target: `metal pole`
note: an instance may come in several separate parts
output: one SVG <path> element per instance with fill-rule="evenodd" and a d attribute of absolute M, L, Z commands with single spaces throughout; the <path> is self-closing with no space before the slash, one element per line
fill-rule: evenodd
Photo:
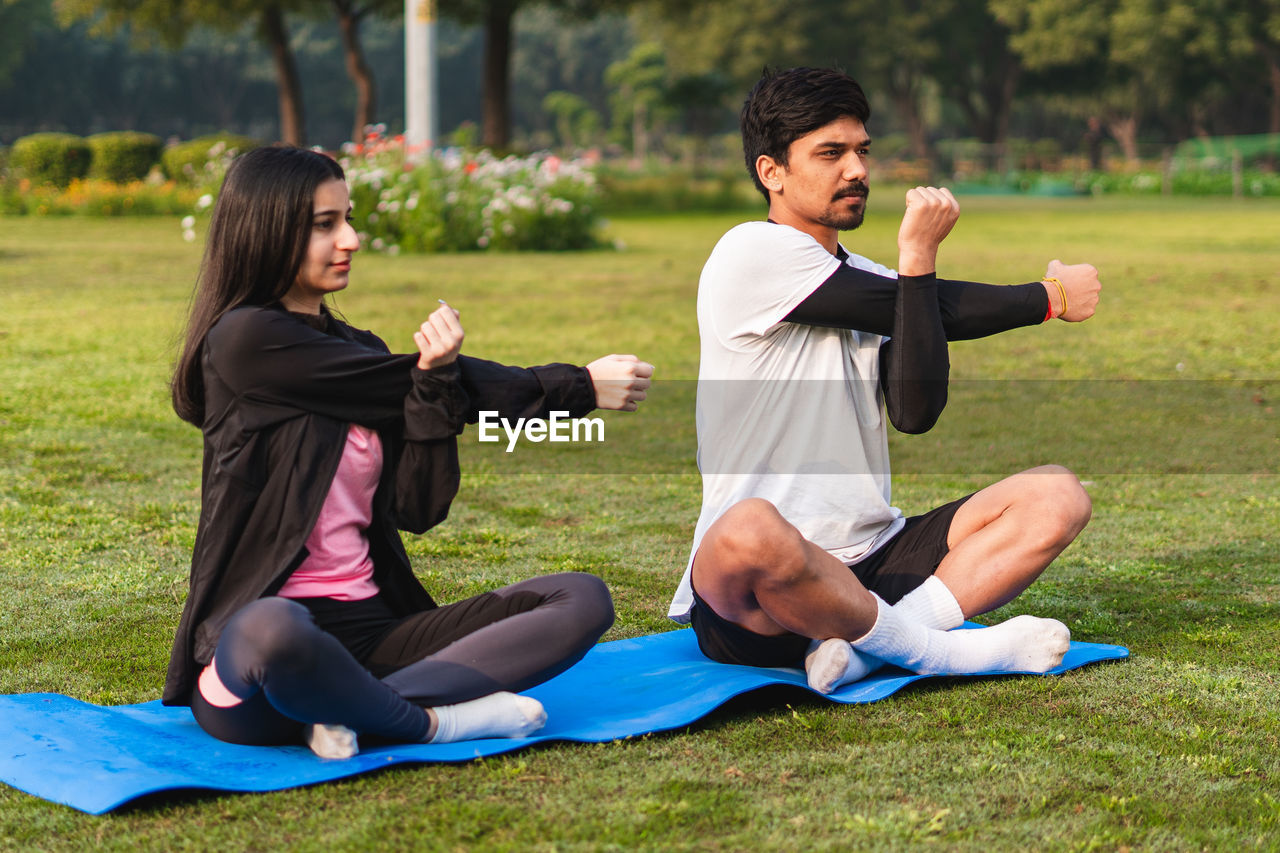
<path fill-rule="evenodd" d="M 410 154 L 421 156 L 438 144 L 438 128 L 436 86 L 436 17 L 435 0 L 405 0 L 405 80 L 406 102 L 406 141 Z"/>

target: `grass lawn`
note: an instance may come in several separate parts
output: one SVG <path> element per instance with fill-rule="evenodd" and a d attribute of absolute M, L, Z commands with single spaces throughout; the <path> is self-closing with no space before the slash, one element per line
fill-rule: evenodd
<path fill-rule="evenodd" d="M 1280 202 L 1140 199 L 1073 200 L 970 198 L 939 265 L 951 277 L 1013 282 L 1037 279 L 1049 258 L 1096 263 L 1105 283 L 1101 314 L 1085 325 L 1054 324 L 953 346 L 953 401 L 937 430 L 922 437 L 894 436 L 897 505 L 914 514 L 1032 464 L 1063 461 L 1089 483 L 1094 521 L 1037 585 L 990 620 L 1027 612 L 1062 618 L 1077 639 L 1128 645 L 1132 659 L 1054 677 L 940 681 L 872 706 L 842 707 L 795 692 L 747 696 L 690 729 L 606 745 L 557 745 L 458 766 L 420 766 L 277 794 L 172 797 L 96 818 L 0 786 L 0 849 L 466 849 L 907 849 L 924 842 L 955 849 L 1280 849 L 1280 473 L 1280 278 Z M 199 244 L 182 243 L 176 220 L 3 219 L 0 227 L 0 693 L 54 691 L 101 704 L 157 699 L 183 597 L 198 508 L 200 437 L 168 408 L 166 380 L 199 258 Z M 575 568 L 600 574 L 613 590 L 619 618 L 606 640 L 670 629 L 665 607 L 683 566 L 701 495 L 693 457 L 692 406 L 698 347 L 693 307 L 698 270 L 714 242 L 739 216 L 619 218 L 609 228 L 626 250 L 558 255 L 359 256 L 352 288 L 337 301 L 345 316 L 407 352 L 411 331 L 441 296 L 462 311 L 469 353 L 520 363 L 587 360 L 610 351 L 634 352 L 658 365 L 660 382 L 639 415 L 607 414 L 604 446 L 520 448 L 512 455 L 463 435 L 464 485 L 446 524 L 407 545 L 426 586 L 444 602 L 540 573 Z M 893 263 L 900 193 L 879 190 L 867 226 L 845 240 L 852 250 Z"/>

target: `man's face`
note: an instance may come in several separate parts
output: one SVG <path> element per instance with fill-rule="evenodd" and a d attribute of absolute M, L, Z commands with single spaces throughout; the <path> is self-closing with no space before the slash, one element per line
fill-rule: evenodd
<path fill-rule="evenodd" d="M 838 230 L 853 230 L 862 223 L 869 189 L 866 159 L 869 153 L 870 139 L 861 121 L 845 116 L 791 142 L 788 152 L 788 165 L 774 168 L 765 183 L 771 194 L 770 210 L 800 221 Z"/>

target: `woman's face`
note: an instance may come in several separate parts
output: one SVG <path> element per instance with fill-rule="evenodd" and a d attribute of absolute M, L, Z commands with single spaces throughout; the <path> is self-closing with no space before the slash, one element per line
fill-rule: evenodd
<path fill-rule="evenodd" d="M 359 248 L 359 239 L 349 220 L 351 206 L 347 184 L 343 180 L 333 179 L 319 185 L 315 194 L 311 234 L 305 259 L 293 284 L 282 299 L 282 303 L 290 310 L 318 314 L 324 295 L 344 289 L 348 283 L 352 256 Z"/>

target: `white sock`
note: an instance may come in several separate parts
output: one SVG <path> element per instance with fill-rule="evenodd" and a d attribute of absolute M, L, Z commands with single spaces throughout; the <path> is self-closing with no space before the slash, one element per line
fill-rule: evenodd
<path fill-rule="evenodd" d="M 546 713 L 541 703 L 532 698 L 508 692 L 498 692 L 473 700 L 453 705 L 433 707 L 437 720 L 437 730 L 428 743 L 444 743 L 483 738 L 508 737 L 525 737 L 541 729 L 546 721 Z"/>
<path fill-rule="evenodd" d="M 838 638 L 812 642 L 805 660 L 805 668 L 809 686 L 818 692 L 826 694 L 841 686 L 860 680 L 883 665 L 884 661 L 854 649 L 851 644 Z M 935 576 L 930 576 L 924 583 L 904 596 L 892 608 L 909 619 L 932 629 L 946 631 L 963 624 L 964 618 L 961 608 L 948 587 Z"/>
<path fill-rule="evenodd" d="M 921 585 L 904 596 L 893 606 L 895 610 L 912 620 L 932 629 L 946 631 L 960 626 L 964 621 L 964 615 L 955 597 L 946 585 L 935 576 L 931 575 Z"/>
<path fill-rule="evenodd" d="M 317 723 L 306 726 L 304 730 L 304 738 L 307 744 L 316 755 L 322 758 L 337 759 L 344 759 L 352 757 L 358 753 L 357 735 L 354 731 L 342 725 Z"/>
<path fill-rule="evenodd" d="M 1069 647 L 1070 632 L 1060 621 L 1023 615 L 989 628 L 947 632 L 929 629 L 905 617 L 876 596 L 879 614 L 871 630 L 863 637 L 853 641 L 852 645 L 858 650 L 919 673 L 942 674 L 962 674 L 982 672 L 1045 672 L 1059 664 Z"/>
<path fill-rule="evenodd" d="M 860 680 L 882 665 L 883 661 L 854 649 L 850 643 L 840 638 L 833 638 L 825 640 L 812 640 L 804 662 L 808 685 L 819 693 L 828 694 L 838 687 Z"/>

